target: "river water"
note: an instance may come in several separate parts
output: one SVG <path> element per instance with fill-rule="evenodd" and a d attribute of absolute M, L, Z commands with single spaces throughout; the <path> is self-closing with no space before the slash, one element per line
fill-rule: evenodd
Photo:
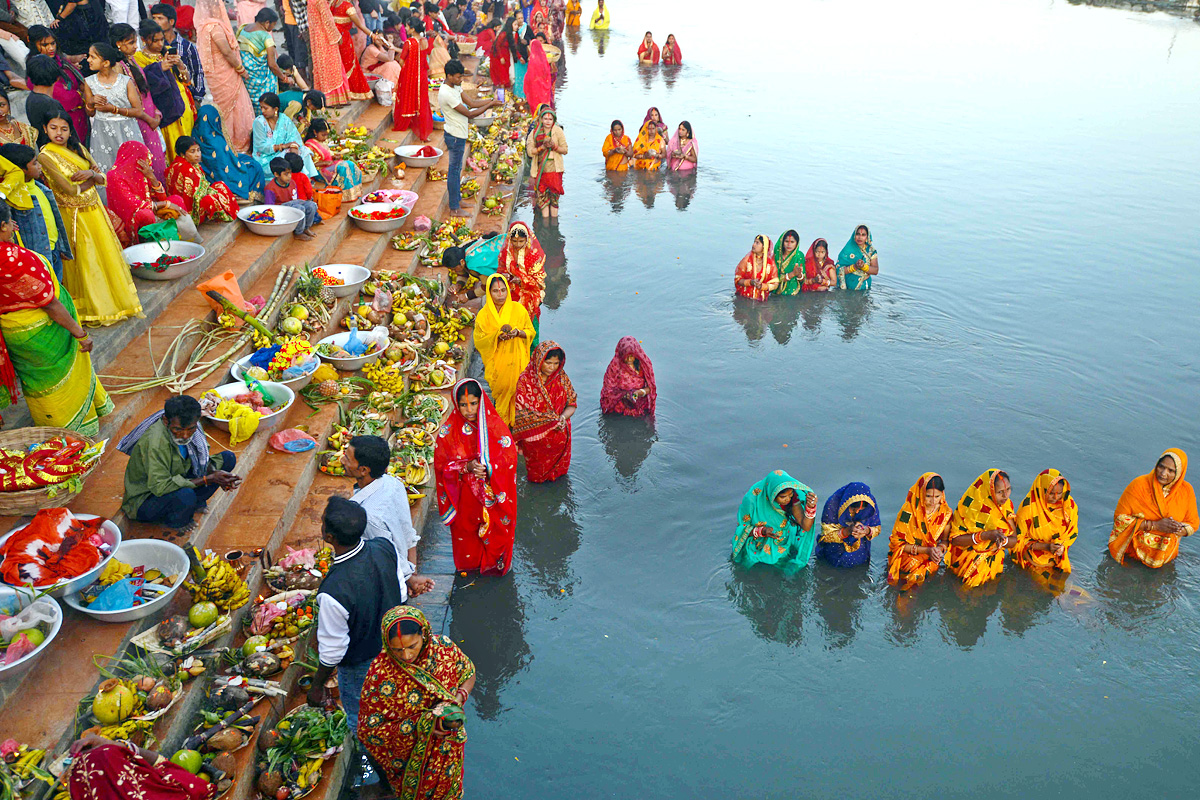
<path fill-rule="evenodd" d="M 480 678 L 469 709 L 466 790 L 471 798 L 915 797 L 1187 797 L 1200 775 L 1191 753 L 1200 716 L 1196 653 L 1200 643 L 1200 546 L 1185 541 L 1178 562 L 1159 571 L 1113 565 L 1104 548 L 1118 494 L 1169 445 L 1196 453 L 1197 327 L 1187 322 L 1197 300 L 1200 28 L 1184 20 L 1045 0 L 767 1 L 744 6 L 659 0 L 614 6 L 615 28 L 605 40 L 584 31 L 569 50 L 558 104 L 570 147 L 560 225 L 536 229 L 550 256 L 542 334 L 566 347 L 568 371 L 580 395 L 570 476 L 551 486 L 521 483 L 516 565 L 506 579 L 459 578 L 448 631 L 475 662 Z M 909 486 L 927 469 L 944 475 L 951 504 L 989 466 L 1009 471 L 1018 503 L 1038 471 L 1053 466 L 1069 477 L 1082 514 L 1069 599 L 1051 597 L 1013 567 L 989 587 L 966 596 L 943 575 L 905 598 L 885 583 L 886 535 Z M 868 482 L 880 503 L 885 529 L 868 569 L 840 572 L 816 563 L 797 577 L 732 568 L 728 556 L 737 505 L 748 486 L 780 467 L 826 496 L 849 480 Z M 752 307 L 733 300 L 732 270 L 757 233 L 828 237 L 835 254 L 859 222 L 871 225 L 882 271 L 869 295 L 780 299 Z M 606 180 L 599 148 L 613 117 L 623 118 L 632 137 L 648 105 L 659 105 L 669 125 L 692 121 L 703 164 L 693 182 Z M 655 364 L 660 396 L 657 424 L 599 416 L 600 381 L 618 337 L 638 336 Z M 633 53 L 644 29 L 678 34 L 686 64 L 678 73 L 638 71 Z"/>

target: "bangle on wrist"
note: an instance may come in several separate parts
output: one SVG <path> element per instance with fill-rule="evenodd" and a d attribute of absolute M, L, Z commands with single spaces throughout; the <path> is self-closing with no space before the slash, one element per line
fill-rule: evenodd
<path fill-rule="evenodd" d="M 976 545 L 980 544 L 979 534 L 978 530 L 972 534 L 972 543 Z"/>

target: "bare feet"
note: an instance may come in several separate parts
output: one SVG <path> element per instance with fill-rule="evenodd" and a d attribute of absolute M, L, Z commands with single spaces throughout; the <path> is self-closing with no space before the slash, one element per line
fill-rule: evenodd
<path fill-rule="evenodd" d="M 311 241 L 316 237 L 311 233 L 306 231 L 301 233 L 294 233 L 294 238 L 303 241 Z"/>

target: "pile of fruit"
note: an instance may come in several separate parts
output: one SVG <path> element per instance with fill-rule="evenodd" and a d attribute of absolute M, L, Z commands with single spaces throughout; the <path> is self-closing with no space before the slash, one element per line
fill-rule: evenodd
<path fill-rule="evenodd" d="M 366 343 L 366 349 L 359 356 L 355 356 L 348 352 L 340 345 L 330 342 L 322 343 L 317 346 L 317 353 L 322 356 L 330 358 L 346 359 L 371 355 L 379 351 L 380 349 L 379 343 L 373 340 Z"/>
<path fill-rule="evenodd" d="M 482 212 L 489 216 L 499 216 L 504 213 L 506 195 L 497 193 L 488 195 L 483 201 Z"/>
<path fill-rule="evenodd" d="M 317 409 L 324 404 L 337 402 L 361 400 L 374 387 L 368 380 L 353 376 L 335 380 L 331 379 L 312 383 L 300 390 L 300 396 L 310 408 Z"/>
<path fill-rule="evenodd" d="M 284 591 L 294 589 L 306 589 L 315 590 L 329 570 L 333 557 L 333 550 L 327 547 L 318 551 L 311 548 L 295 550 L 289 546 L 287 554 L 265 572 L 264 579 L 268 585 L 278 591 Z"/>
<path fill-rule="evenodd" d="M 239 576 L 233 566 L 210 550 L 206 550 L 202 558 L 193 563 L 188 579 L 183 586 L 192 596 L 194 602 L 198 605 L 209 603 L 222 612 L 235 610 L 248 602 L 250 595 L 247 583 Z M 216 615 L 206 609 L 202 619 L 196 616 L 196 605 L 189 613 L 189 620 L 198 628 L 207 626 L 216 620 Z"/>
<path fill-rule="evenodd" d="M 263 800 L 297 800 L 310 792 L 320 781 L 322 767 L 326 759 L 340 751 L 348 732 L 345 712 L 341 710 L 327 711 L 305 705 L 295 709 L 279 721 L 273 729 L 262 734 L 259 740 L 259 773 L 256 786 Z"/>
<path fill-rule="evenodd" d="M 446 172 L 430 166 L 427 170 L 427 181 L 434 182 L 444 181 L 446 178 Z"/>
<path fill-rule="evenodd" d="M 0 798 L 7 800 L 23 800 L 25 796 L 33 797 L 36 793 L 32 784 L 36 780 L 52 786 L 56 783 L 54 776 L 40 767 L 46 755 L 46 750 L 32 748 L 13 739 L 9 739 L 0 744 Z M 29 790 L 27 795 L 22 790 Z"/>
<path fill-rule="evenodd" d="M 417 249 L 425 243 L 425 236 L 414 231 L 405 231 L 393 237 L 391 241 L 394 248 L 401 251 L 412 251 Z"/>
<path fill-rule="evenodd" d="M 321 282 L 324 287 L 345 285 L 344 279 L 331 275 L 322 267 L 319 266 L 311 270 L 311 274 Z"/>
<path fill-rule="evenodd" d="M 162 254 L 154 262 L 134 262 L 130 264 L 132 268 L 160 273 L 164 272 L 170 267 L 181 262 L 190 260 L 193 257 Z"/>
<path fill-rule="evenodd" d="M 466 219 L 457 217 L 452 217 L 433 228 L 426 237 L 426 246 L 421 255 L 420 262 L 422 266 L 436 268 L 441 266 L 441 258 L 444 251 L 451 246 L 458 246 L 480 237 L 480 234 L 472 229 Z"/>
<path fill-rule="evenodd" d="M 314 624 L 316 615 L 316 605 L 313 593 L 306 590 L 288 591 L 282 599 L 272 598 L 256 606 L 248 621 L 250 637 L 243 648 L 247 655 L 256 651 L 259 646 L 269 647 L 271 639 L 293 639 Z M 261 641 L 253 641 L 257 636 Z"/>
<path fill-rule="evenodd" d="M 473 198 L 479 192 L 481 187 L 477 179 L 471 178 L 461 184 L 461 195 L 465 198 Z"/>
<path fill-rule="evenodd" d="M 403 207 L 398 207 L 385 211 L 381 211 L 377 210 L 364 213 L 357 207 L 351 209 L 350 215 L 356 218 L 364 220 L 380 221 L 398 219 L 405 216 L 408 212 Z"/>

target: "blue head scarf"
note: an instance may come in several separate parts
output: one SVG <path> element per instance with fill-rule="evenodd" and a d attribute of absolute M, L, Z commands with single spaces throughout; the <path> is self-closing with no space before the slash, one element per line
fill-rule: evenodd
<path fill-rule="evenodd" d="M 251 192 L 263 193 L 266 179 L 263 167 L 249 155 L 236 153 L 230 148 L 223 131 L 221 117 L 213 105 L 203 105 L 191 134 L 201 147 L 203 169 L 210 182 L 223 181 L 238 198 L 250 198 Z"/>
<path fill-rule="evenodd" d="M 850 567 L 865 563 L 870 559 L 870 540 L 880 533 L 881 523 L 876 501 L 869 487 L 865 483 L 854 482 L 841 487 L 828 498 L 823 508 L 821 539 L 817 547 L 819 556 L 836 567 Z M 868 534 L 860 540 L 843 540 L 843 529 L 852 528 L 857 522 L 868 528 Z"/>

